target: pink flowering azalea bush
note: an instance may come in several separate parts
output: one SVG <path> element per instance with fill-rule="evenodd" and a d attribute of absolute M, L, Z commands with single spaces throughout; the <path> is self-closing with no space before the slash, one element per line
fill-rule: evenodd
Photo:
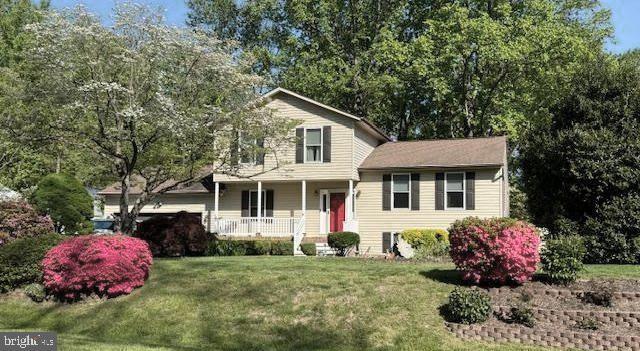
<path fill-rule="evenodd" d="M 143 285 L 148 277 L 150 268 L 152 264 L 152 256 L 147 243 L 143 240 L 121 235 L 111 236 L 79 236 L 64 241 L 49 251 L 43 260 L 43 278 L 44 284 L 49 294 L 68 300 L 74 300 L 94 293 L 100 296 L 114 297 L 120 295 L 129 293 L 134 289 Z"/>
<path fill-rule="evenodd" d="M 454 222 L 450 230 L 450 255 L 457 268 L 462 271 L 465 280 L 481 283 L 499 284 L 514 283 L 520 284 L 531 279 L 537 268 L 540 258 L 539 254 L 540 238 L 534 226 L 525 222 L 506 218 L 481 219 L 476 217 L 470 217 Z"/>
<path fill-rule="evenodd" d="M 30 205 L 26 202 L 21 200 L 13 201 L 0 201 L 0 246 L 15 239 L 25 237 L 34 237 L 49 234 L 54 232 L 53 222 L 49 216 L 42 216 Z"/>

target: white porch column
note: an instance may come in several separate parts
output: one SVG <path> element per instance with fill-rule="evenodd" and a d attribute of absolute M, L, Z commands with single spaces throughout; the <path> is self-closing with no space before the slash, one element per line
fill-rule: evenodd
<path fill-rule="evenodd" d="M 262 185 L 261 181 L 258 181 L 257 205 L 257 210 L 258 228 L 258 233 L 261 233 L 262 221 Z"/>
<path fill-rule="evenodd" d="M 219 216 L 219 182 L 215 182 L 215 189 L 214 194 L 215 192 L 214 205 L 214 214 L 215 218 L 218 218 Z"/>
<path fill-rule="evenodd" d="M 302 206 L 301 204 L 302 215 L 305 220 L 303 228 L 303 233 L 306 233 L 306 180 L 302 180 L 301 186 L 302 198 Z"/>
<path fill-rule="evenodd" d="M 302 184 L 301 182 L 302 188 L 301 187 L 302 197 L 302 206 L 301 204 L 302 215 L 305 216 L 306 214 L 306 180 L 302 180 Z"/>
<path fill-rule="evenodd" d="M 350 221 L 354 219 L 353 197 L 354 196 L 353 185 L 353 180 L 349 180 L 348 192 L 346 208 L 347 211 L 346 220 Z"/>

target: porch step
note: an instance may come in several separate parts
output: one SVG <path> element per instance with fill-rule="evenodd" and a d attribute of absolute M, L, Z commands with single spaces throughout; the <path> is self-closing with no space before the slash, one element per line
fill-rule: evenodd
<path fill-rule="evenodd" d="M 336 252 L 326 243 L 316 243 L 316 248 L 317 256 L 335 256 Z"/>

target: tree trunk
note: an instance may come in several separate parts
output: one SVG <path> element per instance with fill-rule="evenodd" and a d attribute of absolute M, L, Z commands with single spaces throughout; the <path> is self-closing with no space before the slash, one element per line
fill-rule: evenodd
<path fill-rule="evenodd" d="M 131 174 L 125 174 L 121 182 L 120 210 L 119 230 L 125 235 L 129 235 L 133 234 L 135 223 L 136 216 L 129 212 L 129 198 L 131 182 Z"/>

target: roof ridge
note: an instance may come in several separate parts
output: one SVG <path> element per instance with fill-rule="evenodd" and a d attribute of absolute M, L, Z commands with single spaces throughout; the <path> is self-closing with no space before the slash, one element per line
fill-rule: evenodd
<path fill-rule="evenodd" d="M 472 137 L 468 137 L 446 138 L 438 138 L 413 140 L 400 140 L 393 142 L 389 142 L 393 144 L 401 143 L 424 142 L 433 142 L 452 141 L 471 140 L 494 139 L 505 138 L 508 136 L 504 135 L 500 135 L 498 136 L 492 136 Z"/>

